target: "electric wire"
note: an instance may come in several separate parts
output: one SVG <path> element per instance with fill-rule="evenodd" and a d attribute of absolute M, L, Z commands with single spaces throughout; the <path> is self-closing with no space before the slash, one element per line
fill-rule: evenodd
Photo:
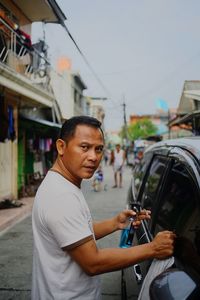
<path fill-rule="evenodd" d="M 103 83 L 94 70 L 92 66 L 91 66 L 83 52 L 81 50 L 77 43 L 73 37 L 69 30 L 64 22 L 61 23 L 61 24 L 66 31 L 72 41 L 80 54 L 88 67 L 97 81 L 100 85 L 108 97 L 110 98 L 111 94 L 107 88 Z"/>

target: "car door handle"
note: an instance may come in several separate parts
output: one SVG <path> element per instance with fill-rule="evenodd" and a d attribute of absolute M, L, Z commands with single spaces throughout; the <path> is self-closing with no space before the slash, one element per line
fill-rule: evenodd
<path fill-rule="evenodd" d="M 133 267 L 133 271 L 135 276 L 136 281 L 138 284 L 142 284 L 141 283 L 143 279 L 142 272 L 139 264 L 135 264 Z"/>

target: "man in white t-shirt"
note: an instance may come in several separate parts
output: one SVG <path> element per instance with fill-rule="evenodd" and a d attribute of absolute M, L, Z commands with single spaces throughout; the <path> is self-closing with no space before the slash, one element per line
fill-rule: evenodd
<path fill-rule="evenodd" d="M 170 256 L 173 252 L 173 243 L 175 236 L 172 232 L 166 231 L 159 233 L 152 242 L 141 246 L 124 249 L 117 248 L 103 249 L 97 249 L 96 240 L 116 231 L 126 228 L 131 217 L 135 216 L 136 212 L 127 209 L 110 219 L 96 223 L 92 220 L 89 209 L 80 188 L 82 180 L 91 178 L 98 167 L 102 157 L 104 145 L 104 138 L 100 122 L 93 117 L 79 116 L 68 120 L 63 124 L 59 138 L 56 143 L 58 155 L 53 167 L 47 174 L 37 192 L 33 206 L 32 221 L 34 243 L 33 252 L 32 293 L 32 300 L 69 300 L 73 299 L 88 300 L 101 300 L 101 290 L 98 274 L 123 268 L 149 258 L 161 258 Z M 139 226 L 142 219 L 150 219 L 150 212 L 142 210 L 133 223 L 135 227 Z"/>
<path fill-rule="evenodd" d="M 122 186 L 122 182 L 123 170 L 125 159 L 125 151 L 122 149 L 120 144 L 116 144 L 115 149 L 112 153 L 112 160 L 114 175 L 114 184 L 113 188 L 117 188 L 119 185 L 120 189 Z"/>

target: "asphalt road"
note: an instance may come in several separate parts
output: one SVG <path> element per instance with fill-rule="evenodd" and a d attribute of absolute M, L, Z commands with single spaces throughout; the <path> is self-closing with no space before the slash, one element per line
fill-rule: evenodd
<path fill-rule="evenodd" d="M 0 300 L 25 300 L 30 299 L 31 281 L 32 255 L 32 241 L 31 218 L 29 217 L 11 228 L 0 237 Z M 102 186 L 106 188 L 99 192 L 95 192 L 92 187 L 92 181 L 83 181 L 83 190 L 94 220 L 99 220 L 108 218 L 113 216 L 126 207 L 126 195 L 128 187 L 130 183 L 131 175 L 131 171 L 128 167 L 125 169 L 124 176 L 123 188 L 112 188 L 113 183 L 113 174 L 111 166 L 104 167 L 104 182 Z M 103 300 L 121 300 L 120 285 L 120 271 L 119 271 L 101 275 L 102 281 L 102 288 Z M 119 241 L 119 233 L 117 232 L 98 241 L 98 247 L 118 247 Z"/>

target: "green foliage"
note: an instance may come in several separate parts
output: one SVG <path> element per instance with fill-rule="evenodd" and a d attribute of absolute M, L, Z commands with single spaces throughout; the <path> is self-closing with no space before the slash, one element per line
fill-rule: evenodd
<path fill-rule="evenodd" d="M 152 135 L 155 135 L 157 131 L 157 127 L 153 124 L 151 120 L 146 118 L 147 119 L 144 119 L 140 120 L 135 123 L 128 126 L 128 133 L 129 139 L 133 141 L 134 140 L 141 138 L 142 139 Z"/>

